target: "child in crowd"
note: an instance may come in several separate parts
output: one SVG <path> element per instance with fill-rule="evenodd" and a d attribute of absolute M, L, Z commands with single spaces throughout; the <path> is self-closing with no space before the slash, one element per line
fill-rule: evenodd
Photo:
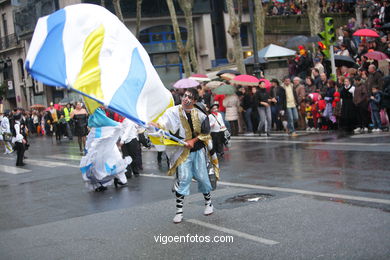
<path fill-rule="evenodd" d="M 213 145 L 213 147 L 218 156 L 223 156 L 224 154 L 224 140 L 225 136 L 224 133 L 226 129 L 222 115 L 218 111 L 219 107 L 219 103 L 214 103 L 210 108 L 210 113 L 209 118 L 211 130 L 211 134 Z"/>
<path fill-rule="evenodd" d="M 313 106 L 314 102 L 309 98 L 307 98 L 306 101 L 306 106 L 305 110 L 306 112 L 307 126 L 306 130 L 309 131 L 316 129 L 314 127 L 313 115 L 312 110 L 313 112 Z"/>
<path fill-rule="evenodd" d="M 374 127 L 373 132 L 378 132 L 382 131 L 381 121 L 380 116 L 380 105 L 382 96 L 382 92 L 379 90 L 378 86 L 373 86 L 372 89 L 372 96 L 370 97 L 370 101 L 371 115 Z"/>

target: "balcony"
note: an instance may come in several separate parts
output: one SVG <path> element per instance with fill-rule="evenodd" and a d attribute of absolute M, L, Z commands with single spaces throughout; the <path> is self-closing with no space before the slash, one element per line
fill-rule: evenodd
<path fill-rule="evenodd" d="M 0 51 L 1 51 L 12 48 L 19 47 L 19 41 L 15 34 L 10 34 L 8 35 L 0 38 Z"/>

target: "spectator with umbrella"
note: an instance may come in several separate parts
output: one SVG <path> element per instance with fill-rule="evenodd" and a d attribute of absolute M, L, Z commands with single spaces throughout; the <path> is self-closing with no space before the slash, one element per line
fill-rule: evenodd
<path fill-rule="evenodd" d="M 239 130 L 238 126 L 239 110 L 240 102 L 238 97 L 235 93 L 231 93 L 227 94 L 223 100 L 223 105 L 226 109 L 225 119 L 229 124 L 228 128 L 232 136 L 237 136 Z M 229 85 L 224 85 L 220 87 L 229 86 L 231 85 Z"/>

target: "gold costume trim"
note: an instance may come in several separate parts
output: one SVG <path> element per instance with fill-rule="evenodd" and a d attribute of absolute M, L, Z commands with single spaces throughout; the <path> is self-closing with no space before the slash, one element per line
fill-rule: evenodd
<path fill-rule="evenodd" d="M 183 147 L 183 150 L 179 157 L 175 162 L 173 166 L 168 170 L 167 175 L 171 176 L 171 175 L 175 174 L 177 167 L 183 163 L 188 157 L 190 153 L 190 149 Z M 184 116 L 183 114 L 183 110 L 181 105 L 180 104 L 178 108 L 180 120 L 183 127 L 185 131 L 185 140 L 189 140 L 192 139 L 192 132 L 189 124 L 187 120 Z"/>

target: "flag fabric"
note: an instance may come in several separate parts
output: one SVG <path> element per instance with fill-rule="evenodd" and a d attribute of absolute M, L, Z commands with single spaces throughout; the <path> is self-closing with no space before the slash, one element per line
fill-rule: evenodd
<path fill-rule="evenodd" d="M 26 70 L 36 79 L 47 85 L 67 88 L 84 95 L 90 114 L 101 104 L 141 125 L 156 120 L 168 107 L 173 106 L 172 95 L 164 86 L 152 64 L 148 55 L 142 46 L 122 22 L 113 14 L 101 6 L 90 4 L 76 4 L 64 8 L 50 15 L 43 17 L 38 20 L 28 52 L 25 65 Z"/>

